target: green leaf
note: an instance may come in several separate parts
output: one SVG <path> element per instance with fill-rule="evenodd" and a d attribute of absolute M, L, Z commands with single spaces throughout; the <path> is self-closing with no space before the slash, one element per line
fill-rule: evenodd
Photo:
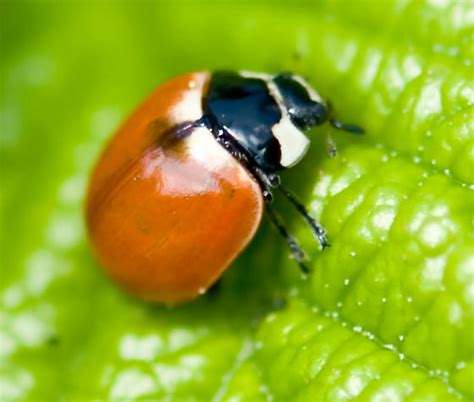
<path fill-rule="evenodd" d="M 51 400 L 149 399 L 176 401 L 301 401 L 318 400 L 429 401 L 474 399 L 474 257 L 472 221 L 474 174 L 473 99 L 472 65 L 474 13 L 470 1 L 340 0 L 239 2 L 49 2 L 8 0 L 1 3 L 1 138 L 1 224 L 0 399 Z M 256 239 L 224 276 L 220 288 L 192 303 L 171 309 L 142 303 L 124 294 L 102 274 L 89 249 L 82 221 L 82 204 L 89 171 L 105 141 L 136 104 L 163 80 L 184 72 L 219 68 L 271 71 L 291 70 L 306 76 L 333 105 L 342 120 L 359 124 L 368 132 L 362 137 L 333 132 L 339 151 L 337 158 L 328 158 L 324 142 L 326 128 L 314 130 L 309 154 L 301 164 L 283 175 L 285 180 L 327 228 L 332 248 L 320 253 L 304 224 L 281 199 L 276 203 L 311 257 L 312 276 L 302 278 L 277 232 L 265 221 Z"/>

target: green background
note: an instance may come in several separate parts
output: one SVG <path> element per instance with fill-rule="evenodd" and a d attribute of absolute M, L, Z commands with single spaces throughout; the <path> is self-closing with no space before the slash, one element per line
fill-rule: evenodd
<path fill-rule="evenodd" d="M 195 1 L 4 1 L 0 3 L 1 55 L 1 234 L 0 399 L 49 400 L 151 399 L 171 401 L 400 401 L 442 401 L 474 398 L 474 262 L 472 221 L 474 171 L 473 100 L 473 5 L 466 0 L 404 0 L 203 2 Z M 283 177 L 327 228 L 332 248 L 320 253 L 303 223 L 281 199 L 275 202 L 311 256 L 312 275 L 304 280 L 275 230 L 265 221 L 256 239 L 223 278 L 221 287 L 185 307 L 169 308 L 145 304 L 122 293 L 102 273 L 89 250 L 83 227 L 82 206 L 89 171 L 104 143 L 137 103 L 165 79 L 186 72 L 220 68 L 272 72 L 288 70 L 302 74 L 333 104 L 341 120 L 360 124 L 368 131 L 364 138 L 333 132 L 340 154 L 331 160 L 326 153 L 323 127 L 309 133 L 313 145 L 304 161 Z"/>

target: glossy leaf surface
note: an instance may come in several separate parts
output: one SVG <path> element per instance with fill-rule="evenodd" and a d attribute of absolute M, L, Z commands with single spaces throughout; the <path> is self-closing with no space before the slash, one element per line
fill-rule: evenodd
<path fill-rule="evenodd" d="M 306 401 L 310 400 L 441 401 L 474 399 L 474 263 L 472 222 L 474 173 L 472 50 L 474 11 L 469 1 L 321 1 L 232 3 L 216 2 L 45 2 L 21 1 L 1 3 L 1 96 L 2 236 L 1 240 L 0 395 L 2 399 L 43 400 L 153 399 L 176 401 Z M 331 160 L 326 154 L 324 127 L 311 132 L 312 148 L 304 161 L 283 177 L 327 229 L 332 247 L 320 254 L 306 227 L 282 199 L 276 204 L 311 255 L 312 276 L 302 279 L 282 240 L 266 221 L 255 240 L 224 277 L 220 288 L 193 303 L 172 309 L 142 303 L 122 293 L 102 273 L 90 253 L 83 227 L 82 204 L 89 171 L 103 144 L 133 107 L 164 79 L 189 71 L 211 70 L 220 68 L 299 72 L 333 103 L 340 119 L 362 125 L 368 133 L 362 138 L 333 132 L 340 154 Z"/>

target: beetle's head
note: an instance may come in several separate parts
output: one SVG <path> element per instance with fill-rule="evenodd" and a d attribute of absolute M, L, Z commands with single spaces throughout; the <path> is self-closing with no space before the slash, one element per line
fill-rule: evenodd
<path fill-rule="evenodd" d="M 275 76 L 272 81 L 277 88 L 283 103 L 293 124 L 302 131 L 305 131 L 322 124 L 328 121 L 336 128 L 355 133 L 363 133 L 363 130 L 357 126 L 342 123 L 332 118 L 330 105 L 300 76 L 289 73 L 282 73 Z"/>
<path fill-rule="evenodd" d="M 302 131 L 305 131 L 326 122 L 328 118 L 328 110 L 325 102 L 310 85 L 299 76 L 288 73 L 283 73 L 274 77 L 273 81 L 278 90 L 284 105 L 293 124 Z"/>

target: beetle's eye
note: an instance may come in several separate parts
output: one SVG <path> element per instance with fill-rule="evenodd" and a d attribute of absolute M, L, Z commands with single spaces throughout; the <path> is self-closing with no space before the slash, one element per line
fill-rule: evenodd
<path fill-rule="evenodd" d="M 279 91 L 292 122 L 296 126 L 301 130 L 306 130 L 323 123 L 327 120 L 327 111 L 325 105 L 311 98 L 306 88 L 296 79 L 290 74 L 285 73 L 276 76 L 273 80 Z"/>
<path fill-rule="evenodd" d="M 290 108 L 288 111 L 291 119 L 293 123 L 300 129 L 304 131 L 321 124 L 325 122 L 327 118 L 327 113 L 326 109 L 322 104 L 314 102 L 312 105 L 306 107 L 296 108 Z"/>

